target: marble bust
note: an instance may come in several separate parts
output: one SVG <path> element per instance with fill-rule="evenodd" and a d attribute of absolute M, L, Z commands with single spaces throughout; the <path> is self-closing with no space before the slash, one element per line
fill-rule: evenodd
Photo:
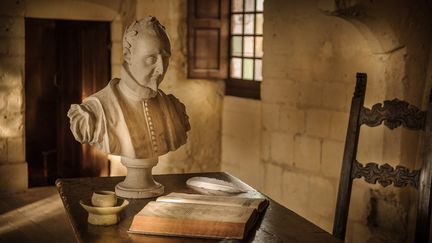
<path fill-rule="evenodd" d="M 163 79 L 168 67 L 171 53 L 171 47 L 169 38 L 164 28 L 155 17 L 151 16 L 145 19 L 133 22 L 126 30 L 123 39 L 123 54 L 124 62 L 122 66 L 120 77 L 112 79 L 106 87 L 85 99 L 81 104 L 72 104 L 68 114 L 70 121 L 70 128 L 76 140 L 81 143 L 86 143 L 97 147 L 107 153 L 121 156 L 122 164 L 128 168 L 126 179 L 116 187 L 116 193 L 123 197 L 134 198 L 142 198 L 156 196 L 163 193 L 163 186 L 153 180 L 150 169 L 157 164 L 159 156 L 176 149 L 187 142 L 187 132 L 191 129 L 185 107 L 175 96 L 166 94 L 158 88 Z"/>

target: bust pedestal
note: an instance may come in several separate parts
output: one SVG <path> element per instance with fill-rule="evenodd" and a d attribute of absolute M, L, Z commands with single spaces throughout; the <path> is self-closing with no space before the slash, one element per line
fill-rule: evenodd
<path fill-rule="evenodd" d="M 116 195 L 120 197 L 127 198 L 133 198 L 135 199 L 156 197 L 162 195 L 164 191 L 164 186 L 154 180 L 152 173 L 152 168 L 158 164 L 158 158 L 144 159 L 134 159 L 122 156 L 121 158 L 121 162 L 127 169 L 127 174 L 125 180 L 116 185 L 115 190 Z"/>

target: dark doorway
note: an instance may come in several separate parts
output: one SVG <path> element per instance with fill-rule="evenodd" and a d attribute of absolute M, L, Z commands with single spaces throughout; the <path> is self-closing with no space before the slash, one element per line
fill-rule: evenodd
<path fill-rule="evenodd" d="M 110 22 L 53 20 L 26 18 L 25 23 L 25 86 L 26 120 L 26 158 L 29 170 L 29 186 L 37 186 L 53 184 L 56 178 L 63 177 L 95 176 L 108 175 L 108 160 L 104 154 L 89 146 L 82 145 L 75 141 L 70 131 L 67 113 L 72 103 L 80 103 L 82 99 L 104 87 L 110 79 Z"/>

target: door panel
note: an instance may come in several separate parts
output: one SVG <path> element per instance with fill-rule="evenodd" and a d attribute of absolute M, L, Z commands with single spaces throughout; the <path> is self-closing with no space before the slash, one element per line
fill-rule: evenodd
<path fill-rule="evenodd" d="M 108 161 L 105 154 L 86 146 L 82 147 L 74 138 L 69 128 L 69 119 L 66 114 L 72 103 L 81 103 L 82 99 L 102 88 L 107 84 L 110 78 L 110 31 L 108 22 L 78 21 L 35 19 L 27 18 L 25 23 L 26 35 L 26 71 L 25 91 L 26 95 L 26 155 L 29 167 L 29 186 L 52 184 L 57 177 L 68 177 L 108 175 Z"/>

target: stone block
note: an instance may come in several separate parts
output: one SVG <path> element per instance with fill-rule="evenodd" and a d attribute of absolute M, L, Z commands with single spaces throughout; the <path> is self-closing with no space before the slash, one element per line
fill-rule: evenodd
<path fill-rule="evenodd" d="M 24 61 L 24 57 L 8 57 L 0 56 L 0 90 L 7 90 L 12 87 L 14 88 L 19 86 L 22 87 L 23 85 L 23 79 Z"/>
<path fill-rule="evenodd" d="M 27 162 L 20 162 L 22 163 L 4 164 L 0 164 L 0 178 L 0 194 L 19 192 L 26 190 L 28 187 L 28 181 Z"/>
<path fill-rule="evenodd" d="M 282 164 L 292 165 L 293 164 L 294 156 L 294 139 L 293 135 L 279 132 L 273 132 L 271 135 L 271 159 L 276 162 Z"/>
<path fill-rule="evenodd" d="M 7 112 L 7 103 L 8 93 L 8 89 L 5 88 L 3 89 L 0 88 L 0 114 L 3 114 Z"/>
<path fill-rule="evenodd" d="M 323 86 L 323 105 L 328 108 L 335 109 L 344 110 L 349 106 L 347 98 L 346 87 L 347 85 L 343 83 L 328 83 Z"/>
<path fill-rule="evenodd" d="M 240 179 L 244 182 L 258 190 L 262 190 L 263 178 L 263 172 L 262 174 L 263 168 L 263 164 L 259 163 L 260 162 L 248 163 L 237 163 L 233 164 L 225 163 L 221 162 L 221 171 L 230 173 L 232 175 Z"/>
<path fill-rule="evenodd" d="M 18 137 L 23 135 L 23 128 L 24 124 L 23 115 L 21 114 L 12 114 L 10 115 L 4 115 L 0 117 L 0 136 L 3 137 Z"/>
<path fill-rule="evenodd" d="M 321 83 L 315 82 L 302 82 L 299 89 L 300 91 L 299 102 L 302 107 L 322 107 L 323 105 L 323 86 Z"/>
<path fill-rule="evenodd" d="M 295 166 L 309 171 L 318 172 L 320 169 L 321 144 L 321 141 L 318 139 L 300 135 L 296 135 L 294 138 L 294 148 L 295 146 L 294 155 L 294 160 Z"/>
<path fill-rule="evenodd" d="M 8 159 L 7 156 L 8 158 L 7 149 L 7 138 L 1 137 L 0 138 L 0 163 L 6 163 Z"/>
<path fill-rule="evenodd" d="M 405 131 L 405 129 L 396 129 L 392 130 L 385 128 L 383 131 L 383 144 L 386 145 L 382 148 L 383 160 L 381 161 L 375 161 L 381 163 L 388 163 L 391 165 L 395 166 L 399 164 L 399 161 L 405 160 L 407 162 L 406 166 L 410 167 L 410 162 L 414 167 L 415 159 L 417 156 L 418 139 L 419 131 Z"/>
<path fill-rule="evenodd" d="M 294 133 L 304 133 L 305 129 L 305 120 L 306 118 L 305 111 L 289 105 L 282 105 L 280 110 L 279 125 L 280 129 L 285 132 Z"/>
<path fill-rule="evenodd" d="M 278 202 L 282 202 L 282 175 L 283 171 L 282 167 L 272 164 L 265 164 L 264 187 L 264 193 L 270 197 L 274 200 Z"/>
<path fill-rule="evenodd" d="M 7 139 L 8 159 L 8 163 L 19 163 L 23 161 L 25 161 L 25 143 L 23 137 L 17 137 L 13 138 L 9 138 Z"/>
<path fill-rule="evenodd" d="M 259 150 L 260 152 L 260 141 L 259 137 L 253 139 L 241 137 L 232 137 L 224 135 L 222 138 L 222 161 L 225 163 L 232 163 L 241 164 L 247 166 L 252 163 L 258 163 L 260 159 Z"/>
<path fill-rule="evenodd" d="M 258 164 L 260 160 L 260 148 L 261 140 L 260 136 L 261 130 L 260 104 L 252 102 L 249 106 L 256 106 L 255 111 L 249 111 L 247 107 L 249 102 L 231 99 L 231 101 L 227 101 L 224 106 L 222 121 L 222 161 L 230 163 L 242 164 L 247 167 L 250 164 Z"/>
<path fill-rule="evenodd" d="M 270 159 L 270 153 L 271 145 L 270 147 L 271 141 L 271 132 L 269 132 L 264 130 L 262 131 L 261 132 L 261 147 L 260 145 L 261 151 L 261 159 L 265 161 L 269 161 Z"/>
<path fill-rule="evenodd" d="M 328 110 L 308 109 L 306 112 L 306 133 L 309 135 L 321 137 L 328 137 L 330 133 L 330 113 Z"/>
<path fill-rule="evenodd" d="M 111 32 L 111 41 L 114 42 L 118 42 L 122 43 L 123 33 L 124 33 L 123 28 L 122 22 L 119 20 L 115 20 L 113 21 L 112 21 L 110 26 Z"/>
<path fill-rule="evenodd" d="M 16 38 L 15 38 L 4 37 L 0 38 L 0 55 L 5 56 L 23 56 L 25 53 L 25 43 L 24 38 L 20 37 Z"/>
<path fill-rule="evenodd" d="M 17 86 L 19 87 L 14 88 L 8 93 L 7 100 L 7 112 L 10 113 L 18 113 L 23 112 L 24 108 L 23 99 L 24 93 L 23 95 L 23 90 L 21 86 Z M 1 107 L 0 109 L 1 111 Z"/>
<path fill-rule="evenodd" d="M 0 37 L 23 37 L 25 36 L 24 23 L 24 17 L 12 17 L 0 16 Z"/>
<path fill-rule="evenodd" d="M 344 112 L 329 112 L 331 116 L 330 119 L 330 138 L 340 141 L 345 141 L 348 124 L 349 114 Z"/>
<path fill-rule="evenodd" d="M 325 218 L 329 218 L 333 217 L 335 211 L 336 201 L 336 189 L 333 183 L 326 179 L 314 176 L 310 177 L 310 191 L 308 203 L 309 210 L 310 210 L 316 214 L 321 216 Z"/>
<path fill-rule="evenodd" d="M 374 239 L 376 240 L 371 239 L 372 234 L 367 225 L 358 223 L 353 223 L 350 231 L 347 231 L 347 238 L 348 238 L 352 239 L 348 242 L 356 243 L 373 242 L 389 242 L 387 241 L 381 241 L 384 239 Z"/>
<path fill-rule="evenodd" d="M 7 16 L 24 16 L 25 8 L 24 9 L 25 1 L 19 0 L 2 0 L 0 3 L 0 15 Z"/>
<path fill-rule="evenodd" d="M 368 212 L 368 206 L 370 198 L 370 189 L 369 185 L 362 181 L 364 179 L 358 179 L 353 181 L 353 185 L 351 195 L 351 200 L 349 214 L 349 220 L 354 221 L 352 222 L 366 223 L 366 220 Z"/>
<path fill-rule="evenodd" d="M 253 101 L 249 102 L 244 99 L 226 99 L 224 101 L 222 121 L 222 133 L 227 135 L 245 139 L 248 140 L 253 140 L 259 142 L 259 136 L 261 128 L 261 104 L 257 102 Z M 276 110 L 275 114 L 276 116 L 278 112 Z"/>
<path fill-rule="evenodd" d="M 261 93 L 262 101 L 270 103 L 287 104 L 295 104 L 298 102 L 299 94 L 299 86 L 297 82 L 291 81 L 287 81 L 283 82 L 278 82 L 278 84 L 269 84 L 263 83 L 261 86 Z"/>
<path fill-rule="evenodd" d="M 278 130 L 279 126 L 280 106 L 278 104 L 266 103 L 262 102 L 262 125 L 264 129 L 269 131 L 273 131 Z"/>
<path fill-rule="evenodd" d="M 225 96 L 223 100 L 223 112 L 240 112 L 255 116 L 260 116 L 261 112 L 261 101 L 257 100 L 250 99 L 232 96 Z"/>
<path fill-rule="evenodd" d="M 283 174 L 283 201 L 282 201 L 284 205 L 295 212 L 300 215 L 305 215 L 305 213 L 308 209 L 307 206 L 309 198 L 310 193 L 310 189 L 309 184 L 310 175 L 298 172 L 291 171 L 285 170 Z"/>
<path fill-rule="evenodd" d="M 372 161 L 381 163 L 383 162 L 384 134 L 384 130 L 388 128 L 382 126 L 376 127 L 372 127 L 362 126 L 360 133 L 358 148 L 357 155 L 357 160 L 362 163 L 366 163 Z M 387 162 L 393 162 L 392 160 Z"/>
<path fill-rule="evenodd" d="M 335 178 L 339 178 L 342 162 L 344 147 L 344 143 L 339 141 L 328 140 L 324 140 L 323 143 L 322 148 L 322 152 L 321 171 L 324 176 L 329 177 Z"/>
<path fill-rule="evenodd" d="M 111 78 L 119 78 L 120 76 L 121 64 L 112 64 L 111 67 Z"/>
<path fill-rule="evenodd" d="M 112 42 L 111 51 L 111 63 L 114 64 L 119 64 L 121 65 L 123 61 L 122 44 L 121 42 Z"/>

